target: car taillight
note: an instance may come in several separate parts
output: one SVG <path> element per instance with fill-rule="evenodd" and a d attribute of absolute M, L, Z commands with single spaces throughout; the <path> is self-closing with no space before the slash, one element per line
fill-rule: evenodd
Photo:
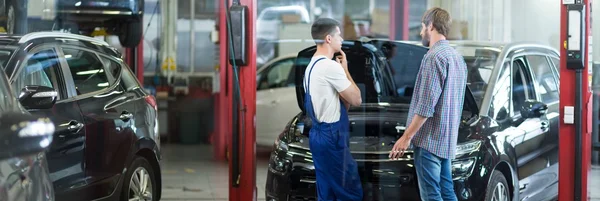
<path fill-rule="evenodd" d="M 148 104 L 152 106 L 155 110 L 157 110 L 157 106 L 156 99 L 155 100 L 154 96 L 150 95 L 147 95 L 145 99 Z"/>

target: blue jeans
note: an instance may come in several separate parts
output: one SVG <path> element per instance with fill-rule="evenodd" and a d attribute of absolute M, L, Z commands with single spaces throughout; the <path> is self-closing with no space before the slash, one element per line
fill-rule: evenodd
<path fill-rule="evenodd" d="M 451 160 L 442 158 L 439 157 L 422 148 L 414 146 L 415 156 L 414 158 L 421 200 L 426 201 L 458 201 L 454 191 L 454 187 L 452 177 Z"/>

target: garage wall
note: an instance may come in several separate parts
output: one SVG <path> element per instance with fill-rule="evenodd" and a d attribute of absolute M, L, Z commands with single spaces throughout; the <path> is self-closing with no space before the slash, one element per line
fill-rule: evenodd
<path fill-rule="evenodd" d="M 558 48 L 558 44 L 560 27 L 560 3 L 554 0 L 529 0 L 525 1 L 519 0 L 502 1 L 484 0 L 460 0 L 454 1 L 434 0 L 430 0 L 428 4 L 429 8 L 436 6 L 446 9 L 450 12 L 454 20 L 454 24 L 453 28 L 455 32 L 453 36 L 457 39 L 492 41 L 532 41 Z M 456 33 L 457 29 L 462 32 Z"/>
<path fill-rule="evenodd" d="M 492 41 L 509 41 L 511 38 L 510 24 L 511 26 L 511 2 L 519 0 L 505 1 L 479 0 L 455 0 L 451 1 L 437 0 L 428 0 L 428 8 L 435 7 L 440 7 L 450 12 L 453 21 L 453 25 L 451 29 L 451 39 L 473 40 Z"/>
<path fill-rule="evenodd" d="M 560 44 L 560 2 L 555 0 L 529 0 L 525 1 L 519 0 L 512 0 L 511 4 L 512 12 L 512 41 L 533 41 L 540 42 L 558 49 Z"/>

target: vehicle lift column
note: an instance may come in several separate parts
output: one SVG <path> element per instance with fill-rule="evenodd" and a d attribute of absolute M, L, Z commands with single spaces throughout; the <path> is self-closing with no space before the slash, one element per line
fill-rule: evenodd
<path fill-rule="evenodd" d="M 220 59 L 219 63 L 220 87 L 217 121 L 217 135 L 214 140 L 215 146 L 220 147 L 226 144 L 226 155 L 229 165 L 229 200 L 236 201 L 257 200 L 256 177 L 256 158 L 255 129 L 256 99 L 256 39 L 255 25 L 257 0 L 239 0 L 239 6 L 231 7 L 236 0 L 227 0 L 227 8 L 224 1 L 219 0 L 217 4 L 220 8 L 218 24 L 219 30 Z M 235 59 L 239 77 L 239 85 L 235 82 L 235 72 L 230 60 L 232 51 L 231 46 L 235 46 L 233 50 L 236 58 L 240 57 L 247 58 L 241 63 Z M 231 18 L 233 22 L 242 22 L 243 26 L 237 26 L 241 23 L 227 24 L 228 18 L 227 11 L 231 9 Z M 245 7 L 245 15 L 240 18 L 239 11 L 240 7 Z M 219 158 L 223 153 L 218 153 L 223 148 L 216 148 L 215 157 Z M 229 34 L 233 35 L 234 44 L 229 43 Z M 237 86 L 239 86 L 239 99 L 237 92 Z M 233 27 L 229 33 L 228 26 Z M 241 33 L 239 27 L 243 27 Z M 241 39 L 244 43 L 238 43 Z"/>
<path fill-rule="evenodd" d="M 561 117 L 559 135 L 559 200 L 570 200 L 575 201 L 588 200 L 588 177 L 591 167 L 591 156 L 592 108 L 591 78 L 592 72 L 588 56 L 590 29 L 590 0 L 561 0 L 560 66 L 560 109 Z"/>
<path fill-rule="evenodd" d="M 143 50 L 143 39 L 144 41 L 143 37 L 137 47 L 131 48 L 125 48 L 125 60 L 129 67 L 133 69 L 130 69 L 135 73 L 137 78 L 142 85 L 144 85 L 144 68 L 143 55 L 144 57 Z"/>

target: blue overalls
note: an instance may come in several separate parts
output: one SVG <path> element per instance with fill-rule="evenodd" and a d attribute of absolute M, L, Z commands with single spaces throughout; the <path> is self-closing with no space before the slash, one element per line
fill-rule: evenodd
<path fill-rule="evenodd" d="M 363 197 L 363 192 L 359 174 L 358 173 L 357 165 L 349 150 L 349 120 L 345 105 L 340 98 L 341 112 L 339 121 L 332 123 L 319 122 L 316 117 L 311 99 L 310 90 L 310 79 L 313 68 L 315 64 L 325 58 L 321 58 L 316 61 L 312 65 L 307 78 L 306 89 L 304 104 L 307 113 L 310 117 L 312 121 L 312 126 L 309 133 L 309 145 L 315 167 L 316 175 L 317 196 L 319 201 L 338 201 L 360 201 Z"/>

